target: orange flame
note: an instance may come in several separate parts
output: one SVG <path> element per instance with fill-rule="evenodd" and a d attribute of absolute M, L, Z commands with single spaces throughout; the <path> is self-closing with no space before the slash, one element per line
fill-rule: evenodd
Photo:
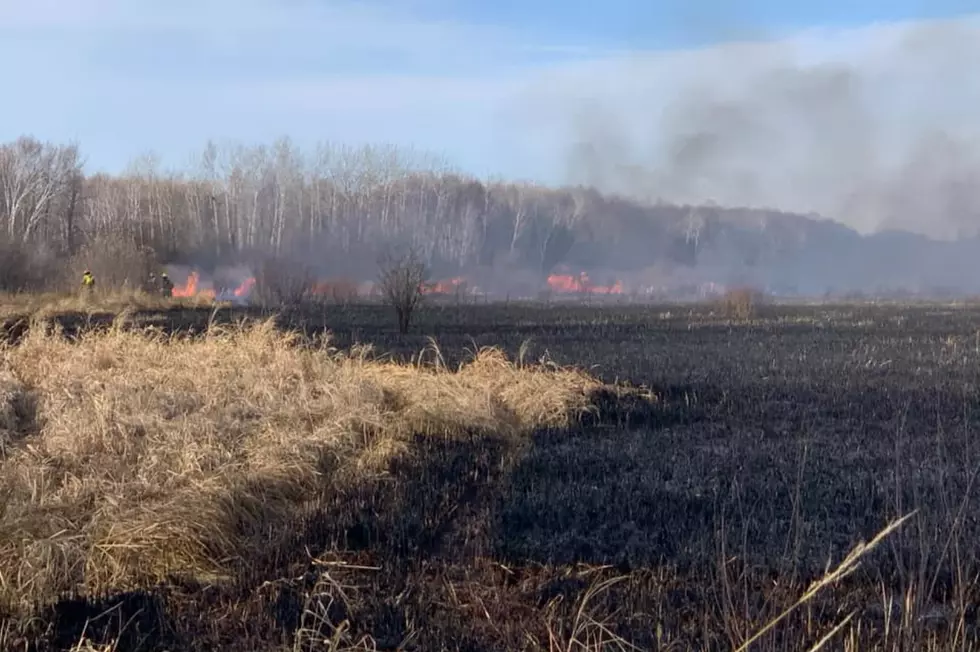
<path fill-rule="evenodd" d="M 199 288 L 200 276 L 199 272 L 195 270 L 189 274 L 184 284 L 173 288 L 171 296 L 182 298 L 187 298 L 196 297 L 213 300 L 217 297 L 214 288 Z M 235 292 L 235 296 L 242 296 L 248 293 L 254 283 L 254 279 L 250 279 L 251 283 L 247 279 Z"/>
<path fill-rule="evenodd" d="M 250 293 L 256 282 L 256 280 L 253 276 L 246 279 L 236 288 L 233 291 L 234 296 L 238 297 L 242 297 L 247 295 Z"/>
<path fill-rule="evenodd" d="M 602 294 L 623 294 L 624 290 L 622 282 L 620 280 L 616 280 L 613 285 L 607 286 L 595 286 L 590 289 L 591 293 Z"/>
<path fill-rule="evenodd" d="M 467 282 L 463 277 L 456 277 L 450 279 L 438 281 L 431 283 L 421 285 L 421 291 L 425 294 L 451 294 L 457 291 L 458 288 Z"/>
<path fill-rule="evenodd" d="M 197 288 L 199 280 L 199 275 L 196 271 L 192 271 L 189 275 L 183 286 L 174 286 L 172 293 L 172 297 L 193 297 L 198 293 Z"/>
<path fill-rule="evenodd" d="M 607 286 L 593 285 L 587 273 L 582 271 L 578 276 L 567 274 L 553 274 L 548 277 L 547 282 L 550 289 L 557 292 L 566 293 L 620 294 L 623 294 L 623 286 L 621 281 L 617 280 L 613 285 Z"/>

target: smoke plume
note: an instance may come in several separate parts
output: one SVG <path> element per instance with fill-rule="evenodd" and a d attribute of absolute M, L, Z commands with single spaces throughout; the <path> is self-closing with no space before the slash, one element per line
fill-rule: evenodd
<path fill-rule="evenodd" d="M 555 111 L 567 127 L 567 180 L 647 200 L 773 208 L 804 213 L 815 212 L 842 222 L 864 233 L 898 228 L 941 239 L 976 235 L 980 229 L 980 78 L 975 69 L 980 57 L 980 15 L 964 19 L 900 25 L 874 26 L 851 31 L 808 33 L 790 41 L 725 45 L 705 50 L 593 65 L 591 73 L 607 90 L 617 85 L 629 91 L 585 93 L 580 86 L 561 98 Z"/>

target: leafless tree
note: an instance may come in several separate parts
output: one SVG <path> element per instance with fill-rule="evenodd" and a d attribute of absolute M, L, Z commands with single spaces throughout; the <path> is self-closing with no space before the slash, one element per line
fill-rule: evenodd
<path fill-rule="evenodd" d="M 80 166 L 77 148 L 73 145 L 62 147 L 44 143 L 29 137 L 22 137 L 13 143 L 0 146 L 0 220 L 4 221 L 9 240 L 20 239 L 26 241 L 42 230 L 45 221 L 50 215 L 50 207 L 60 195 L 70 191 L 72 181 Z"/>
<path fill-rule="evenodd" d="M 416 248 L 412 248 L 401 254 L 389 252 L 383 255 L 380 260 L 379 288 L 386 302 L 393 307 L 396 313 L 399 331 L 402 335 L 407 333 L 413 316 L 423 299 L 423 284 L 428 280 L 428 267 Z"/>
<path fill-rule="evenodd" d="M 185 171 L 165 170 L 151 152 L 142 157 L 121 175 L 83 174 L 78 148 L 23 138 L 0 145 L 0 232 L 13 260 L 15 250 L 47 252 L 43 258 L 60 268 L 46 275 L 52 278 L 65 274 L 68 263 L 84 252 L 109 252 L 104 243 L 111 241 L 122 247 L 151 248 L 160 260 L 238 261 L 271 254 L 278 260 L 318 260 L 336 276 L 373 274 L 375 255 L 391 243 L 411 244 L 419 259 L 474 275 L 480 267 L 501 267 L 538 278 L 560 263 L 580 269 L 612 260 L 636 271 L 657 262 L 667 268 L 690 264 L 692 248 L 717 267 L 736 271 L 750 255 L 762 259 L 779 248 L 794 251 L 806 242 L 805 228 L 778 228 L 779 219 L 759 225 L 757 210 L 748 215 L 729 208 L 644 205 L 580 188 L 553 189 L 528 183 L 510 183 L 495 179 L 478 180 L 453 169 L 442 160 L 391 146 L 355 147 L 325 143 L 309 153 L 284 138 L 269 145 L 207 144 Z M 110 259 L 100 278 L 100 287 L 108 287 L 112 278 L 127 279 Z"/>

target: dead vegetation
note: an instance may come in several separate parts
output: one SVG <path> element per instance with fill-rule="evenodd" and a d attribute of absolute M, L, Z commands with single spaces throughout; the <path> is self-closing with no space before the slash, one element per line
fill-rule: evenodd
<path fill-rule="evenodd" d="M 180 298 L 170 298 L 136 289 L 106 289 L 98 286 L 91 294 L 78 291 L 0 294 L 0 319 L 23 318 L 38 318 L 43 319 L 60 317 L 66 314 L 81 314 L 102 313 L 117 314 L 129 311 L 165 311 L 186 308 L 199 308 L 212 306 L 214 302 L 209 297 L 203 296 Z"/>
<path fill-rule="evenodd" d="M 398 329 L 401 334 L 407 334 L 414 314 L 424 298 L 422 288 L 428 277 L 428 269 L 421 255 L 414 248 L 404 252 L 388 252 L 379 259 L 379 289 L 386 302 L 393 308 L 396 314 Z"/>
<path fill-rule="evenodd" d="M 436 310 L 420 312 L 417 330 L 438 333 L 441 347 L 393 333 L 385 305 L 326 312 L 335 335 L 327 342 L 285 333 L 271 324 L 204 326 L 245 313 L 184 310 L 166 315 L 175 334 L 144 329 L 138 320 L 62 333 L 37 321 L 0 357 L 0 425 L 8 457 L 0 465 L 0 592 L 6 603 L 0 648 L 41 652 L 72 649 L 154 652 L 221 650 L 734 650 L 752 643 L 749 650 L 978 650 L 975 496 L 976 458 L 976 375 L 980 365 L 975 313 L 866 307 L 782 309 L 742 324 L 718 323 L 713 312 L 655 319 L 657 308 L 493 307 L 453 315 L 452 330 Z M 549 364 L 525 364 L 525 339 L 610 381 L 612 373 L 652 385 L 603 384 L 593 376 Z M 380 359 L 350 341 L 354 329 L 393 357 Z M 690 369 L 716 380 L 690 381 Z M 503 349 L 478 348 L 489 340 Z"/>
<path fill-rule="evenodd" d="M 34 397 L 20 380 L 6 366 L 0 366 L 0 460 L 5 459 L 11 446 L 21 438 L 33 424 Z"/>
<path fill-rule="evenodd" d="M 232 576 L 282 540 L 307 513 L 322 489 L 329 459 L 329 483 L 352 483 L 385 471 L 388 461 L 417 433 L 456 437 L 477 431 L 513 437 L 536 428 L 562 425 L 587 406 L 588 392 L 598 383 L 578 371 L 516 365 L 488 348 L 459 370 L 425 366 L 402 366 L 370 358 L 366 350 L 340 354 L 323 342 L 314 348 L 299 348 L 294 338 L 266 322 L 246 328 L 214 328 L 203 340 L 185 341 L 150 332 L 129 332 L 120 327 L 83 333 L 75 343 L 37 325 L 20 345 L 3 351 L 2 432 L 17 430 L 15 399 L 27 387 L 38 395 L 38 432 L 9 451 L 0 471 L 0 485 L 6 499 L 0 527 L 0 599 L 8 609 L 22 610 L 72 592 L 95 595 L 149 587 L 176 574 L 199 581 Z"/>
<path fill-rule="evenodd" d="M 757 308 L 761 302 L 763 297 L 762 293 L 752 288 L 746 287 L 736 287 L 726 291 L 720 300 L 720 307 L 724 315 L 729 319 L 745 321 L 751 319 L 755 316 Z"/>

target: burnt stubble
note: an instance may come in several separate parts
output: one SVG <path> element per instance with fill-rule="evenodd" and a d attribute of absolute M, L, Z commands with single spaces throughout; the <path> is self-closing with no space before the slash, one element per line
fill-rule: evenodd
<path fill-rule="evenodd" d="M 915 514 L 864 559 L 858 571 L 828 587 L 761 638 L 754 649 L 807 650 L 849 615 L 833 644 L 861 650 L 975 649 L 979 529 L 976 479 L 980 465 L 980 307 L 936 305 L 762 306 L 751 319 L 730 320 L 711 306 L 539 305 L 533 304 L 427 306 L 408 335 L 399 335 L 380 306 L 354 306 L 278 313 L 278 324 L 313 336 L 329 331 L 337 348 L 366 343 L 397 360 L 456 366 L 480 346 L 498 346 L 512 357 L 579 367 L 610 384 L 590 397 L 594 409 L 567 428 L 543 428 L 520 438 L 474 429 L 451 437 L 418 431 L 385 471 L 353 484 L 333 484 L 327 459 L 321 493 L 285 537 L 270 537 L 259 560 L 220 582 L 174 580 L 142 591 L 45 605 L 38 620 L 10 625 L 8 639 L 36 650 L 68 649 L 86 632 L 93 645 L 117 642 L 119 650 L 308 649 L 497 650 L 607 649 L 724 650 L 736 647 L 786 609 L 855 546 L 905 514 Z M 257 312 L 189 310 L 132 317 L 174 332 L 203 332 L 209 322 L 264 316 Z M 69 336 L 79 317 L 63 316 Z M 26 325 L 7 328 L 23 338 Z"/>

